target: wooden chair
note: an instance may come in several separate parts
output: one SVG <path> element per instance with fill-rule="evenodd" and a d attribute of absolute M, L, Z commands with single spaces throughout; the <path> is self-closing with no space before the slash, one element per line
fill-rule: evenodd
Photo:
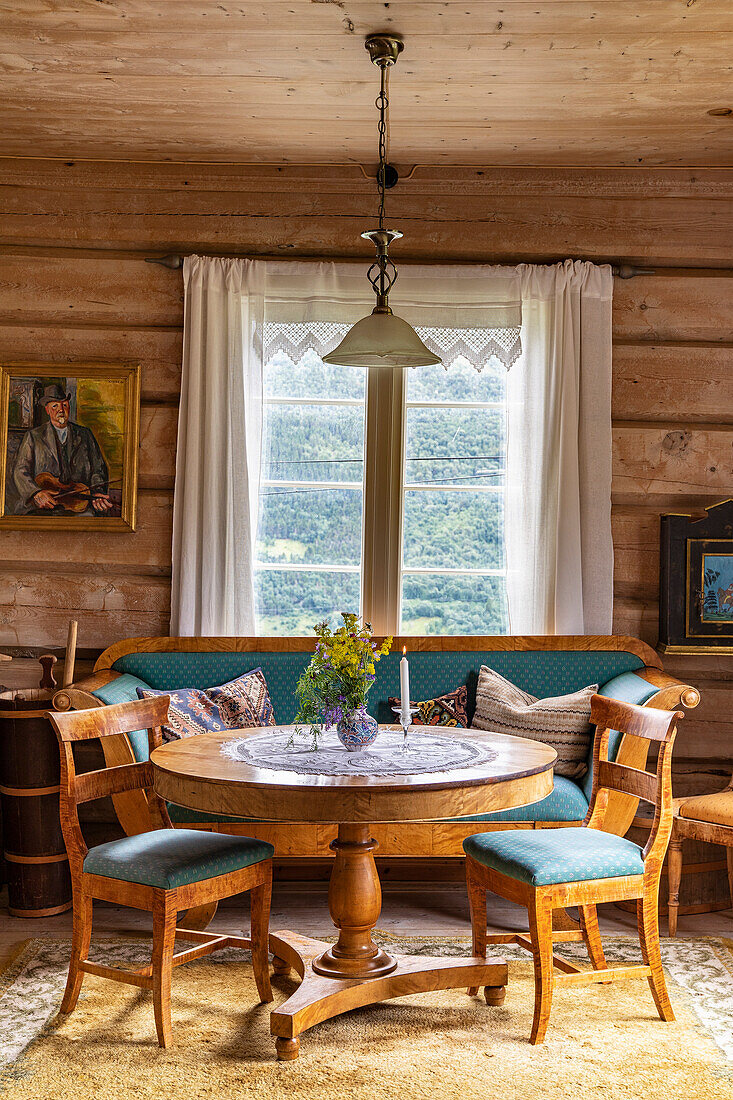
<path fill-rule="evenodd" d="M 535 1008 L 530 1043 L 542 1043 L 546 1034 L 555 982 L 576 986 L 634 976 L 647 976 L 659 1016 L 668 1022 L 674 1019 L 665 984 L 660 955 L 658 925 L 658 894 L 661 871 L 672 826 L 671 761 L 677 721 L 684 714 L 634 706 L 596 695 L 592 699 L 591 719 L 595 726 L 593 788 L 587 816 L 580 828 L 508 831 L 479 834 L 464 841 L 474 955 L 485 956 L 488 943 L 516 943 L 533 953 L 535 982 Z M 608 968 L 601 943 L 596 908 L 598 903 L 636 899 L 643 965 Z M 655 804 L 655 816 L 644 850 L 630 840 L 602 830 L 610 791 L 619 791 Z M 660 743 L 656 775 L 608 760 L 609 733 L 613 731 Z M 529 937 L 519 934 L 487 934 L 486 899 L 487 890 L 526 906 L 529 918 Z M 553 953 L 553 942 L 584 941 L 594 969 L 587 972 Z M 580 908 L 580 925 L 573 931 L 553 931 L 553 911 L 570 906 Z M 485 990 L 487 1003 L 502 1003 L 504 990 Z M 554 967 L 563 973 L 556 977 Z"/>
<path fill-rule="evenodd" d="M 683 867 L 682 841 L 687 839 L 721 845 L 726 848 L 728 882 L 731 901 L 733 905 L 733 777 L 725 789 L 718 792 L 673 800 L 673 824 L 667 860 L 668 872 L 668 929 L 670 937 L 676 936 L 679 904 L 679 890 Z"/>
<path fill-rule="evenodd" d="M 71 963 L 60 1012 L 69 1013 L 75 1008 L 83 979 L 87 973 L 152 990 L 158 1041 L 163 1048 L 171 1043 L 170 988 L 173 967 L 226 947 L 251 948 L 255 980 L 261 1001 L 272 1001 L 269 973 L 268 932 L 272 882 L 272 845 L 245 837 L 172 828 L 165 803 L 153 791 L 153 765 L 149 762 L 128 764 L 76 775 L 72 743 L 92 738 L 103 738 L 147 728 L 150 751 L 162 744 L 161 726 L 167 718 L 168 696 L 49 716 L 58 736 L 61 757 L 60 818 L 71 870 L 73 897 L 73 933 Z M 91 939 L 93 898 L 153 912 L 152 964 L 136 970 L 125 970 L 92 962 L 87 958 Z M 79 824 L 78 805 L 114 793 L 143 789 L 150 813 L 150 831 L 87 848 Z M 177 912 L 249 890 L 251 894 L 251 939 L 176 927 Z M 197 946 L 174 953 L 176 936 Z"/>

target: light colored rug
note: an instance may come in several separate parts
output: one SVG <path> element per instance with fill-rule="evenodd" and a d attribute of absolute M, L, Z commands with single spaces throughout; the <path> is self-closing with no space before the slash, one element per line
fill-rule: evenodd
<path fill-rule="evenodd" d="M 245 953 L 226 951 L 175 970 L 172 996 L 174 1045 L 168 1052 L 157 1048 L 150 993 L 87 976 L 77 1010 L 66 1019 L 55 1016 L 65 981 L 69 943 L 30 940 L 0 978 L 0 1096 L 9 1100 L 181 1100 L 196 1097 L 227 1100 L 482 1100 L 490 1097 L 561 1100 L 716 1100 L 733 1098 L 733 946 L 727 940 L 707 939 L 667 941 L 662 949 L 677 1021 L 667 1025 L 658 1020 L 645 979 L 557 992 L 546 1043 L 538 1048 L 528 1044 L 533 998 L 532 961 L 518 949 L 509 947 L 510 979 L 505 1006 L 494 1009 L 458 990 L 419 995 L 363 1009 L 320 1025 L 303 1036 L 299 1061 L 277 1064 L 268 1025 L 269 1007 L 259 1005 Z M 449 938 L 418 941 L 381 934 L 381 943 L 411 953 L 469 955 L 468 939 Z M 147 960 L 148 944 L 138 939 L 98 941 L 93 957 L 135 967 Z M 605 940 L 610 964 L 639 961 L 638 944 L 626 935 Z M 295 981 L 275 979 L 276 1003 L 293 991 Z M 564 945 L 568 958 L 585 959 L 580 945 Z"/>

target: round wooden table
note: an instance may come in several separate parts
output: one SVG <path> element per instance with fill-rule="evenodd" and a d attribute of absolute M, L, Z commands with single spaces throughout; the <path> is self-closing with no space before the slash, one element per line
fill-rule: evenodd
<path fill-rule="evenodd" d="M 381 912 L 381 890 L 373 854 L 377 846 L 370 833 L 371 823 L 449 819 L 523 806 L 540 800 L 552 792 L 555 751 L 529 739 L 472 730 L 469 738 L 491 747 L 497 755 L 491 762 L 434 773 L 391 776 L 325 776 L 259 768 L 220 753 L 223 742 L 264 734 L 263 728 L 209 733 L 167 744 L 152 752 L 156 792 L 168 801 L 196 810 L 268 821 L 338 823 L 338 837 L 331 844 L 335 857 L 329 888 L 329 912 L 340 935 L 333 946 L 283 930 L 269 935 L 276 974 L 296 970 L 303 980 L 293 995 L 270 1016 L 279 1059 L 292 1060 L 298 1056 L 300 1034 L 319 1022 L 360 1006 L 417 992 L 451 988 L 485 986 L 487 1003 L 502 1003 L 508 968 L 503 958 L 431 958 L 423 956 L 393 956 L 376 946 L 371 935 Z M 421 726 L 411 728 L 411 744 L 418 747 Z M 271 733 L 293 727 L 269 727 Z M 436 727 L 425 727 L 426 732 L 437 733 Z"/>

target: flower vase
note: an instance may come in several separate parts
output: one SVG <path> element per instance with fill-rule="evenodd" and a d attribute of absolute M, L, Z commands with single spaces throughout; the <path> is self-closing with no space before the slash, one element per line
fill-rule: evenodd
<path fill-rule="evenodd" d="M 364 710 L 359 710 L 348 715 L 338 721 L 336 728 L 339 740 L 349 752 L 357 752 L 371 744 L 376 738 L 378 731 L 378 722 Z"/>

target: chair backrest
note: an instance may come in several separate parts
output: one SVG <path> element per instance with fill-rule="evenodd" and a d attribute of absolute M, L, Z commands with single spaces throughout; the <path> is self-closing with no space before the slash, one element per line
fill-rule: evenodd
<path fill-rule="evenodd" d="M 128 733 L 147 728 L 150 753 L 162 743 L 162 725 L 167 721 L 169 696 L 161 696 L 143 700 L 85 710 L 62 713 L 48 712 L 57 736 L 61 760 L 60 793 L 60 820 L 72 872 L 79 871 L 88 850 L 83 838 L 78 815 L 78 806 L 89 801 L 129 791 L 140 790 L 144 792 L 150 814 L 150 828 L 172 827 L 165 803 L 153 791 L 153 767 L 150 761 L 123 765 L 77 774 L 73 752 L 74 742 Z"/>
<path fill-rule="evenodd" d="M 655 808 L 654 818 L 643 854 L 646 870 L 660 872 L 672 827 L 672 789 L 671 774 L 672 752 L 677 730 L 676 723 L 685 716 L 682 711 L 666 711 L 634 705 L 594 694 L 591 703 L 591 721 L 596 727 L 593 753 L 594 767 L 593 788 L 588 812 L 584 823 L 586 827 L 603 830 L 609 791 L 619 791 L 651 803 Z M 609 761 L 608 748 L 611 730 L 659 744 L 656 772 L 652 773 L 626 765 Z"/>

